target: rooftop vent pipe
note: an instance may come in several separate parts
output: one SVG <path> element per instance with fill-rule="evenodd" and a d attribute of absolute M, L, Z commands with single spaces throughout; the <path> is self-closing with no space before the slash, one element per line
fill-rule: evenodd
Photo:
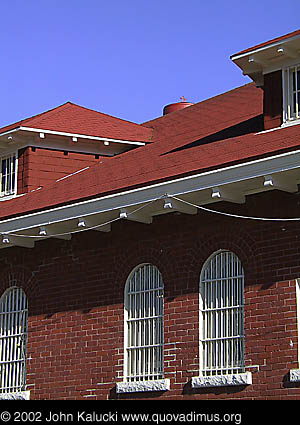
<path fill-rule="evenodd" d="M 169 113 L 177 111 L 185 108 L 194 104 L 186 101 L 185 97 L 181 97 L 181 102 L 169 104 L 164 107 L 163 110 L 163 115 L 169 114 Z"/>

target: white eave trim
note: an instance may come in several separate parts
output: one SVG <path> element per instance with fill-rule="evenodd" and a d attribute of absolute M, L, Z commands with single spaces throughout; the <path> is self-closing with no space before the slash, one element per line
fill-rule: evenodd
<path fill-rule="evenodd" d="M 0 137 L 11 134 L 20 130 L 20 127 L 18 127 L 4 132 L 2 133 L 0 133 Z"/>
<path fill-rule="evenodd" d="M 147 144 L 144 142 L 115 139 L 102 137 L 86 135 L 75 133 L 64 132 L 49 130 L 34 128 L 24 126 L 20 126 L 20 127 L 5 132 L 0 134 L 0 137 L 3 136 L 13 133 L 17 131 L 26 131 L 30 132 L 46 134 L 60 136 L 71 137 L 100 141 L 105 141 L 113 143 L 126 144 L 128 145 L 143 146 Z"/>
<path fill-rule="evenodd" d="M 200 191 L 230 184 L 244 182 L 250 179 L 297 169 L 300 171 L 300 150 L 294 151 L 236 165 L 197 174 L 192 176 L 184 177 L 117 193 L 96 198 L 84 201 L 77 202 L 43 211 L 26 214 L 22 216 L 3 220 L 0 221 L 0 233 L 14 232 L 18 232 L 35 228 L 39 226 L 46 226 L 50 224 L 57 224 L 89 215 L 105 213 L 127 207 L 140 205 L 146 203 L 156 200 L 166 194 L 172 196 L 179 196 Z"/>
<path fill-rule="evenodd" d="M 236 54 L 232 56 L 231 55 L 231 60 L 234 61 L 245 57 L 250 56 L 259 52 L 267 50 L 271 48 L 279 46 L 285 44 L 298 38 L 300 38 L 300 34 L 299 34 L 283 39 L 264 46 L 258 47 L 241 54 Z"/>

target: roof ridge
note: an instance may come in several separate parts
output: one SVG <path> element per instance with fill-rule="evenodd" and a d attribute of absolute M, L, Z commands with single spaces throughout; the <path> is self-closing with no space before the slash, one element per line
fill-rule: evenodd
<path fill-rule="evenodd" d="M 67 105 L 72 103 L 68 101 L 64 103 L 48 110 L 44 111 L 40 113 L 20 120 L 10 124 L 4 126 L 0 128 L 0 130 L 8 128 L 14 128 L 23 123 L 25 123 L 29 122 L 34 119 L 40 117 L 45 114 L 50 113 L 53 111 L 63 107 Z"/>
<path fill-rule="evenodd" d="M 71 102 L 67 102 L 79 108 L 89 111 L 97 113 L 101 115 L 109 117 L 115 120 L 118 120 L 127 123 L 135 125 L 139 127 L 143 126 L 142 125 L 132 121 L 127 120 L 111 115 L 94 109 L 88 108 L 84 106 L 80 105 Z"/>
<path fill-rule="evenodd" d="M 39 119 L 46 115 L 48 116 L 60 112 L 61 109 L 64 108 L 72 106 L 81 109 L 85 111 L 89 111 L 103 117 L 107 117 L 116 121 L 120 121 L 128 124 L 136 126 L 140 128 L 143 127 L 142 125 L 131 121 L 122 119 L 118 117 L 113 116 L 94 109 L 88 108 L 77 104 L 70 101 L 67 101 L 67 102 L 51 109 L 45 111 L 41 113 L 28 118 L 26 118 L 15 123 L 10 125 L 10 127 L 13 125 L 17 124 L 28 123 L 32 123 L 37 119 Z"/>
<path fill-rule="evenodd" d="M 63 109 L 71 105 L 76 105 L 69 101 L 67 101 L 67 102 L 45 111 L 39 114 L 33 116 L 29 118 L 23 120 L 20 122 L 28 122 L 28 123 L 40 118 L 43 116 L 47 114 L 47 116 L 51 115 L 60 111 L 57 111 Z"/>

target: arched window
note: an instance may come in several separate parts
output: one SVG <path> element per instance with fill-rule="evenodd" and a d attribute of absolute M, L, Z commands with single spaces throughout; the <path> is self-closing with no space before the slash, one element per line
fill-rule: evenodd
<path fill-rule="evenodd" d="M 200 370 L 202 376 L 212 376 L 244 373 L 244 364 L 244 273 L 242 265 L 239 259 L 234 253 L 225 250 L 221 250 L 212 255 L 205 263 L 202 270 L 200 280 Z"/>
<path fill-rule="evenodd" d="M 27 342 L 27 328 L 28 308 L 26 295 L 22 288 L 16 287 L 12 287 L 5 291 L 0 300 L 0 389 L 0 393 L 10 393 L 19 392 L 25 390 L 26 372 Z"/>
<path fill-rule="evenodd" d="M 163 378 L 163 304 L 164 288 L 161 274 L 156 266 L 149 264 L 143 264 L 134 269 L 127 280 L 125 288 L 125 362 L 124 373 L 126 382 L 136 382 L 156 380 Z"/>

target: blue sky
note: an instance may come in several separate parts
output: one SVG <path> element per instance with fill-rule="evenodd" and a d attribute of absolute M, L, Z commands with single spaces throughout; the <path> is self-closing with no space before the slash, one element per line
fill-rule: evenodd
<path fill-rule="evenodd" d="M 118 117 L 140 123 L 161 115 L 163 106 L 177 101 L 184 95 L 188 101 L 197 102 L 244 84 L 250 80 L 229 59 L 231 54 L 300 28 L 300 0 L 251 0 L 213 0 L 209 1 L 193 0 L 1 0 L 0 5 L 1 24 L 0 29 L 1 57 L 0 77 L 0 127 L 52 108 L 68 101 Z"/>

